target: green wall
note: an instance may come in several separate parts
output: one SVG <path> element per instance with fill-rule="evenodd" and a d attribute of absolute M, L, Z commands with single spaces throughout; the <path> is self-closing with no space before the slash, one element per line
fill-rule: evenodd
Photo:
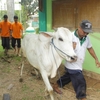
<path fill-rule="evenodd" d="M 83 65 L 84 69 L 90 71 L 100 74 L 100 68 L 97 68 L 95 64 L 95 60 L 94 60 L 92 56 L 91 58 L 91 56 L 88 52 L 87 50 L 86 54 L 85 61 Z M 99 60 L 100 62 L 100 33 L 94 33 L 90 35 L 90 39 L 92 43 L 92 45 Z"/>

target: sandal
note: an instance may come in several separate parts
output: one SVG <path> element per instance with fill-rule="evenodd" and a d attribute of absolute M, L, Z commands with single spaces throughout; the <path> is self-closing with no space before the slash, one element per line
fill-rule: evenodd
<path fill-rule="evenodd" d="M 62 92 L 59 88 L 57 84 L 54 84 L 53 87 L 53 89 L 56 93 L 61 94 L 62 94 Z"/>

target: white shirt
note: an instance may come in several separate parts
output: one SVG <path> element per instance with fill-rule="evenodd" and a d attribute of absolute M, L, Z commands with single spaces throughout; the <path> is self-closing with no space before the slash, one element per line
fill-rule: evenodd
<path fill-rule="evenodd" d="M 84 61 L 85 55 L 87 48 L 91 48 L 92 46 L 92 45 L 88 36 L 87 36 L 85 41 L 84 41 L 82 45 L 81 44 L 79 38 L 76 36 L 75 35 L 73 31 L 74 36 L 73 34 L 73 42 L 77 43 L 76 44 L 76 46 L 75 50 L 74 50 L 77 56 L 78 57 L 76 62 L 72 62 L 72 63 L 66 61 L 65 63 L 65 67 L 68 69 L 75 70 L 82 70 L 82 65 Z"/>

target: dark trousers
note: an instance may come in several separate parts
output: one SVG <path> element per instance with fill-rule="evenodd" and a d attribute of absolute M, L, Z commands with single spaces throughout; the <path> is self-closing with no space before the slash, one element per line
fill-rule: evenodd
<path fill-rule="evenodd" d="M 9 49 L 10 47 L 10 41 L 9 37 L 1 37 L 3 49 Z"/>
<path fill-rule="evenodd" d="M 83 75 L 81 71 L 80 72 L 74 73 L 72 74 L 68 72 L 65 73 L 57 82 L 60 87 L 62 87 L 69 83 L 70 82 L 72 82 L 72 84 L 76 93 L 76 98 L 79 99 L 87 97 L 86 96 L 86 82 Z"/>
<path fill-rule="evenodd" d="M 20 48 L 21 46 L 21 39 L 17 38 L 13 38 L 12 36 L 12 47 L 15 48 L 17 42 L 17 47 Z"/>

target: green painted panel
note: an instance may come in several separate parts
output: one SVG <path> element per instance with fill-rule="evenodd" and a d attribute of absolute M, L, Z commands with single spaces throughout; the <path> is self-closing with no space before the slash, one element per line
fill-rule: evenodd
<path fill-rule="evenodd" d="M 95 61 L 88 52 L 87 50 L 85 60 L 83 66 L 85 70 L 87 70 L 100 74 L 100 68 L 97 68 L 95 64 Z M 99 33 L 95 33 L 90 35 L 90 39 L 92 43 L 93 49 L 94 47 L 95 52 L 98 57 L 98 58 L 100 62 L 100 33 L 98 34 Z"/>
<path fill-rule="evenodd" d="M 52 29 L 52 0 L 47 0 L 47 31 L 51 31 Z"/>
<path fill-rule="evenodd" d="M 43 11 L 41 11 L 43 12 L 39 11 L 39 31 L 54 31 L 52 28 L 52 0 L 43 0 Z"/>
<path fill-rule="evenodd" d="M 46 9 L 46 0 L 43 0 L 43 10 L 41 11 L 39 11 L 39 31 L 47 31 L 47 27 L 45 26 L 47 26 L 47 22 Z"/>

